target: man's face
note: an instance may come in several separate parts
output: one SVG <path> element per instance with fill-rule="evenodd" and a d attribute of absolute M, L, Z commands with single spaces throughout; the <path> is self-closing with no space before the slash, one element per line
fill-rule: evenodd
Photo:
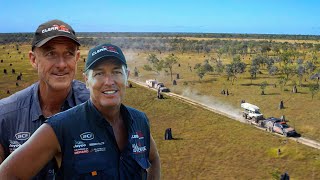
<path fill-rule="evenodd" d="M 118 60 L 112 59 L 108 59 L 98 63 L 94 68 L 89 70 L 86 76 L 85 75 L 86 84 L 90 91 L 90 96 L 93 103 L 100 111 L 106 108 L 119 107 L 124 97 L 127 83 L 128 74 L 126 69 Z"/>
<path fill-rule="evenodd" d="M 67 89 L 71 87 L 71 83 L 75 76 L 76 68 L 76 64 L 80 56 L 77 46 L 73 41 L 68 38 L 62 37 L 58 37 L 51 40 L 42 46 L 33 50 L 35 51 L 29 53 L 30 60 L 33 67 L 37 69 L 40 80 L 40 86 L 44 87 L 47 89 L 52 89 L 58 91 Z"/>

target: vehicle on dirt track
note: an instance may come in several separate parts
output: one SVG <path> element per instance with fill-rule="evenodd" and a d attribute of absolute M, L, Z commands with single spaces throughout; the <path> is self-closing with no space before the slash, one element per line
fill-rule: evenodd
<path fill-rule="evenodd" d="M 286 137 L 300 137 L 301 135 L 296 132 L 294 128 L 290 127 L 284 120 L 277 118 L 272 117 L 265 120 L 264 121 L 264 127 L 265 127 L 267 131 L 278 133 L 284 135 Z"/>
<path fill-rule="evenodd" d="M 149 88 L 156 88 L 158 82 L 155 80 L 149 79 L 151 80 L 146 80 L 146 83 Z"/>
<path fill-rule="evenodd" d="M 241 107 L 243 108 L 242 114 L 244 118 L 248 120 L 249 122 L 257 125 L 262 126 L 262 121 L 260 120 L 264 120 L 263 114 L 261 113 L 259 107 L 249 103 L 241 103 Z"/>
<path fill-rule="evenodd" d="M 149 88 L 153 88 L 159 90 L 161 92 L 170 92 L 170 89 L 166 87 L 165 87 L 164 83 L 160 82 L 155 81 L 157 80 L 150 79 L 145 81 L 147 82 L 146 83 Z"/>

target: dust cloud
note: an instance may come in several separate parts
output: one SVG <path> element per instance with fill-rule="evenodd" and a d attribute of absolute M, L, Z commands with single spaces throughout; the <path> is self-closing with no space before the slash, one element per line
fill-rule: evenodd
<path fill-rule="evenodd" d="M 205 105 L 208 107 L 217 111 L 239 121 L 244 122 L 244 119 L 242 118 L 241 109 L 233 106 L 224 102 L 218 100 L 212 96 L 202 95 L 199 94 L 197 90 L 186 88 L 182 93 L 181 95 L 188 98 Z"/>

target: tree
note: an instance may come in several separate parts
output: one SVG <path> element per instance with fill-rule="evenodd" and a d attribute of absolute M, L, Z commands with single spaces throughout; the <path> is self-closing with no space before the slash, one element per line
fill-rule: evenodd
<path fill-rule="evenodd" d="M 158 63 L 159 61 L 159 60 L 156 55 L 152 53 L 153 54 L 149 54 L 147 58 L 147 61 L 152 64 Z"/>
<path fill-rule="evenodd" d="M 302 66 L 301 64 L 297 66 L 296 72 L 299 79 L 299 84 L 300 88 L 302 84 L 302 80 L 304 73 L 305 75 L 305 67 L 304 69 L 303 64 Z"/>
<path fill-rule="evenodd" d="M 316 70 L 316 66 L 313 62 L 309 61 L 307 61 L 305 65 L 305 69 L 308 74 L 310 74 Z"/>
<path fill-rule="evenodd" d="M 211 49 L 209 46 L 205 46 L 204 49 L 204 50 L 208 55 L 210 53 Z"/>
<path fill-rule="evenodd" d="M 261 54 L 267 54 L 267 52 L 271 51 L 270 45 L 268 44 L 263 44 L 260 50 L 261 52 Z"/>
<path fill-rule="evenodd" d="M 258 72 L 260 69 L 260 65 L 262 65 L 263 64 L 265 60 L 264 60 L 265 58 L 261 56 L 256 56 L 258 57 L 253 58 L 251 64 L 249 72 L 250 72 L 251 79 L 251 81 L 254 77 L 255 79 Z"/>
<path fill-rule="evenodd" d="M 263 81 L 260 85 L 260 89 L 262 90 L 261 95 L 265 95 L 264 89 L 265 90 L 268 84 L 267 81 Z"/>
<path fill-rule="evenodd" d="M 273 47 L 273 51 L 278 55 L 280 53 L 280 49 L 279 45 L 274 45 Z"/>
<path fill-rule="evenodd" d="M 313 55 L 312 57 L 312 61 L 315 65 L 317 63 L 318 57 L 315 55 Z"/>
<path fill-rule="evenodd" d="M 195 71 L 199 78 L 199 81 L 201 81 L 201 80 L 204 76 L 206 74 L 206 70 L 205 70 L 204 66 L 200 66 L 202 65 L 198 66 L 195 68 Z"/>
<path fill-rule="evenodd" d="M 267 69 L 270 70 L 270 69 L 275 63 L 275 59 L 273 58 L 266 58 L 265 64 L 266 62 L 267 66 Z"/>
<path fill-rule="evenodd" d="M 318 94 L 319 89 L 319 85 L 317 84 L 310 84 L 309 86 L 309 90 L 311 93 L 312 99 L 313 101 L 313 97 L 314 97 L 317 92 Z"/>
<path fill-rule="evenodd" d="M 164 62 L 164 66 L 162 67 L 169 69 L 171 77 L 171 81 L 173 80 L 173 76 L 172 78 L 173 74 L 172 73 L 173 65 L 178 63 L 178 59 L 180 58 L 177 57 L 173 55 L 175 54 L 171 54 L 166 57 L 165 58 L 163 64 Z"/>
<path fill-rule="evenodd" d="M 280 87 L 281 92 L 283 90 L 283 86 L 284 88 L 285 86 L 288 81 L 288 79 L 286 77 L 282 76 L 279 78 L 279 82 L 278 80 Z"/>
<path fill-rule="evenodd" d="M 313 74 L 310 78 L 310 79 L 315 80 L 317 80 L 317 84 L 319 85 L 320 76 L 320 72 Z"/>
<path fill-rule="evenodd" d="M 204 64 L 196 63 L 198 64 L 195 64 L 194 68 L 196 73 L 199 77 L 199 81 L 201 81 L 201 80 L 205 75 L 206 73 L 211 72 L 213 71 L 213 67 L 209 64 L 208 60 L 206 60 L 202 63 Z"/>
<path fill-rule="evenodd" d="M 221 73 L 223 72 L 224 68 L 224 66 L 221 60 L 217 60 L 216 63 L 215 67 L 215 71 L 220 74 Z"/>
<path fill-rule="evenodd" d="M 280 55 L 280 59 L 282 63 L 283 62 L 284 65 L 288 64 L 288 63 L 290 60 L 291 52 L 286 51 Z M 281 63 L 280 64 L 281 67 Z"/>
<path fill-rule="evenodd" d="M 278 73 L 278 67 L 276 66 L 272 66 L 268 69 L 270 70 L 268 71 L 270 75 L 274 75 Z"/>
<path fill-rule="evenodd" d="M 203 65 L 203 69 L 204 68 L 206 72 L 212 72 L 213 71 L 213 67 L 209 64 L 208 60 L 205 60 Z"/>
<path fill-rule="evenodd" d="M 216 53 L 217 53 L 218 61 L 220 61 L 221 57 L 222 56 L 224 52 L 223 48 L 219 48 Z"/>
<path fill-rule="evenodd" d="M 158 74 L 160 74 L 160 72 L 162 69 L 164 65 L 164 64 L 163 60 L 159 60 L 156 56 L 155 54 L 149 54 L 147 58 L 147 60 L 151 65 L 151 66 L 147 64 L 148 65 L 144 65 L 143 69 L 147 71 L 153 71 L 157 73 Z"/>
<path fill-rule="evenodd" d="M 259 70 L 259 66 L 257 65 L 251 65 L 250 68 L 249 73 L 250 71 L 251 82 L 252 84 L 252 79 L 255 79 L 256 77 L 256 75 Z"/>
<path fill-rule="evenodd" d="M 237 74 L 239 74 L 243 73 L 246 67 L 246 64 L 242 62 L 241 63 L 240 56 L 238 55 L 234 57 L 232 62 L 231 64 L 227 64 L 226 67 L 226 73 L 228 77 L 228 81 L 231 77 L 232 84 L 232 86 L 234 82 L 237 77 Z"/>
<path fill-rule="evenodd" d="M 293 68 L 293 67 L 290 66 L 286 64 L 281 70 L 282 73 L 285 74 L 287 79 L 289 79 L 289 75 L 296 73 L 295 72 Z"/>

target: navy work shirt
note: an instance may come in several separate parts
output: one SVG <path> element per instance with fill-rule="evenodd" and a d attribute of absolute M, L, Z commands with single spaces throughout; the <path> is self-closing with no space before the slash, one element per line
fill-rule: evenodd
<path fill-rule="evenodd" d="M 0 143 L 4 149 L 5 157 L 6 157 L 25 142 L 29 139 L 29 138 L 38 128 L 46 119 L 42 114 L 40 106 L 39 98 L 38 94 L 39 88 L 39 82 L 38 82 L 6 98 L 0 99 Z M 78 104 L 82 103 L 89 99 L 89 92 L 86 88 L 84 83 L 74 80 L 72 83 L 72 88 L 67 97 L 61 109 L 63 111 Z M 54 174 L 53 163 L 52 161 L 43 169 L 41 171 L 34 179 L 53 179 Z"/>
<path fill-rule="evenodd" d="M 118 148 L 112 127 L 108 122 L 94 106 L 90 99 L 87 102 L 51 117 L 46 121 L 53 128 L 61 147 L 62 155 L 62 162 L 59 174 L 57 178 L 70 179 L 119 179 L 123 180 L 132 179 L 147 179 L 147 174 L 146 170 L 150 165 L 149 159 L 150 141 L 150 132 L 148 120 L 145 114 L 133 108 L 121 105 L 120 111 L 128 131 L 128 143 L 122 152 Z"/>

